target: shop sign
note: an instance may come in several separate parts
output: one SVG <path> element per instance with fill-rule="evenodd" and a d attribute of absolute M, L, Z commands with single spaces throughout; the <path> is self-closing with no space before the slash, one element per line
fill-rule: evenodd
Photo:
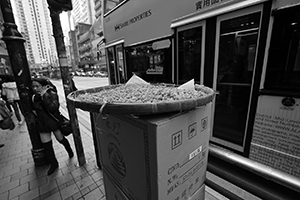
<path fill-rule="evenodd" d="M 195 7 L 196 5 L 196 10 L 200 10 L 209 8 L 210 7 L 215 6 L 223 2 L 227 1 L 229 0 L 201 0 L 197 2 L 196 1 Z"/>
<path fill-rule="evenodd" d="M 155 42 L 153 42 L 152 47 L 153 50 L 163 49 L 165 48 L 169 48 L 171 43 L 169 39 L 164 40 Z"/>
<path fill-rule="evenodd" d="M 150 16 L 151 16 L 152 13 L 150 8 L 148 11 L 143 12 L 143 13 L 136 16 L 126 21 L 115 25 L 115 31 L 118 31 L 125 27 L 126 27 L 139 21 Z"/>

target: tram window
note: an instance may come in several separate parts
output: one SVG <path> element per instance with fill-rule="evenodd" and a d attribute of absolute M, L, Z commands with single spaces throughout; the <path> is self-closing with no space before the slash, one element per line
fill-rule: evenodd
<path fill-rule="evenodd" d="M 185 30 L 178 32 L 178 66 L 179 64 L 178 71 L 178 84 L 182 84 L 192 79 L 194 79 L 196 83 L 200 84 L 200 76 L 201 60 L 201 56 L 202 34 L 202 27 L 200 26 L 198 27 L 193 28 L 186 30 Z"/>
<path fill-rule="evenodd" d="M 285 12 L 279 13 L 275 15 L 268 58 L 267 68 L 265 82 L 265 89 L 274 90 L 292 91 L 299 92 L 300 90 L 300 9 L 293 12 L 287 9 Z"/>
<path fill-rule="evenodd" d="M 126 48 L 126 58 L 129 58 L 125 61 L 127 62 L 128 78 L 130 78 L 132 73 L 137 75 L 146 81 L 154 83 L 171 83 L 171 76 L 172 78 L 171 70 L 172 62 L 171 57 L 172 53 L 172 49 L 171 45 L 168 47 L 154 50 L 153 47 L 153 42 L 129 48 Z"/>

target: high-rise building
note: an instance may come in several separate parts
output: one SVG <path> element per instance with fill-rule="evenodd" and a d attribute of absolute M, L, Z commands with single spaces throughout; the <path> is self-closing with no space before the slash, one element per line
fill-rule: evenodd
<path fill-rule="evenodd" d="M 99 18 L 102 17 L 102 11 L 103 7 L 102 4 L 102 0 L 94 0 L 95 8 L 94 6 L 95 12 L 95 16 L 97 20 Z"/>
<path fill-rule="evenodd" d="M 53 36 L 50 14 L 48 7 L 47 0 L 11 0 L 13 10 L 16 23 L 19 31 L 23 36 L 26 41 L 26 51 L 28 60 L 32 63 L 39 64 L 49 64 L 56 63 L 57 57 L 57 53 L 55 43 Z"/>
<path fill-rule="evenodd" d="M 72 16 L 74 20 L 74 24 L 81 23 L 89 24 L 91 25 L 94 23 L 95 19 L 94 0 L 72 0 L 73 9 L 72 12 Z"/>

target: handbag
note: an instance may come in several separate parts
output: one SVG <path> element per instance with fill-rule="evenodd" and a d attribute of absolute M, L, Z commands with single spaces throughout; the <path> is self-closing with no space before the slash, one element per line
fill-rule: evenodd
<path fill-rule="evenodd" d="M 0 128 L 4 130 L 8 130 L 7 129 L 13 130 L 15 127 L 15 125 L 12 119 L 13 118 L 7 118 L 5 119 L 0 121 Z"/>
<path fill-rule="evenodd" d="M 73 131 L 70 120 L 65 117 L 65 116 L 60 113 L 60 116 L 58 120 L 53 114 L 48 111 L 48 108 L 47 110 L 43 104 L 42 103 L 42 108 L 56 121 L 58 122 L 60 131 L 61 131 L 64 136 L 69 136 L 72 132 L 73 134 Z"/>
<path fill-rule="evenodd" d="M 13 113 L 8 110 L 10 109 L 8 109 L 4 100 L 0 99 L 0 128 L 4 130 L 8 130 L 7 129 L 13 130 L 15 127 L 15 125 L 11 117 L 12 117 Z"/>

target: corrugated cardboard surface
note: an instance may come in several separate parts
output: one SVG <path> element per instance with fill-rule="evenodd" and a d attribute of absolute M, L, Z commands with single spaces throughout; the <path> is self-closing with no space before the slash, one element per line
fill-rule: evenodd
<path fill-rule="evenodd" d="M 118 187 L 122 189 L 129 199 L 135 199 L 146 200 L 185 199 L 192 196 L 202 185 L 205 179 L 205 175 L 207 164 L 208 143 L 210 135 L 211 104 L 186 112 L 178 114 L 171 114 L 146 116 L 137 118 L 131 116 L 117 115 L 109 115 L 108 119 L 104 119 L 98 114 L 94 114 L 96 134 L 100 145 L 101 159 L 104 171 L 108 174 Z"/>

